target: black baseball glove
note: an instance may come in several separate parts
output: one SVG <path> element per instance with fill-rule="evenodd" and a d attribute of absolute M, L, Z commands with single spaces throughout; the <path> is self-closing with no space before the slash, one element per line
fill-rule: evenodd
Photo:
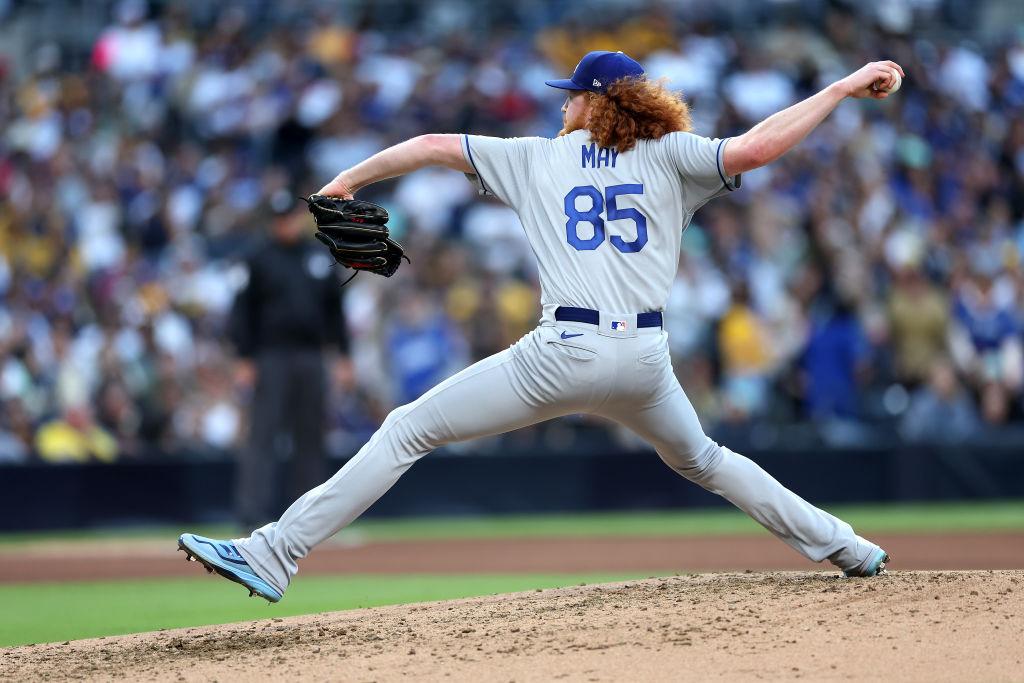
<path fill-rule="evenodd" d="M 316 238 L 326 246 L 336 261 L 345 267 L 360 271 L 367 271 L 389 277 L 397 271 L 403 258 L 408 261 L 402 246 L 391 238 L 386 224 L 389 218 L 388 212 L 382 207 L 371 202 L 312 194 L 306 200 L 317 226 Z"/>

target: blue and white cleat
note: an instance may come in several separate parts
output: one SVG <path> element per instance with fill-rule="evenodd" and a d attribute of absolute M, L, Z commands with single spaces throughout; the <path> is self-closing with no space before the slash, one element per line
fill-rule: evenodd
<path fill-rule="evenodd" d="M 857 568 L 844 571 L 845 577 L 871 577 L 885 574 L 886 565 L 890 560 L 889 556 L 882 548 L 877 548 L 867 562 Z"/>
<path fill-rule="evenodd" d="M 258 576 L 239 553 L 232 541 L 207 538 L 186 532 L 180 536 L 178 542 L 179 549 L 186 553 L 187 561 L 198 560 L 210 573 L 215 572 L 227 579 L 240 584 L 249 590 L 250 597 L 257 595 L 271 602 L 277 602 L 283 597 L 281 593 Z"/>

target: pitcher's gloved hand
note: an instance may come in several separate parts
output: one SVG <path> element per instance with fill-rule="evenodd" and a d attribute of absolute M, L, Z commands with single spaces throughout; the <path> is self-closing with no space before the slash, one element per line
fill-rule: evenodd
<path fill-rule="evenodd" d="M 384 208 L 371 202 L 312 194 L 306 200 L 317 226 L 316 238 L 326 246 L 336 261 L 346 267 L 359 271 L 366 270 L 389 278 L 398 270 L 402 259 L 409 260 L 400 244 L 390 238 L 386 223 L 390 217 Z"/>

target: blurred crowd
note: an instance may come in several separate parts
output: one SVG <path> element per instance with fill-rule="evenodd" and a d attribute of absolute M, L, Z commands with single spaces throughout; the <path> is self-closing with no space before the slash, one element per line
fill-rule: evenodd
<path fill-rule="evenodd" d="M 307 195 L 342 169 L 391 144 L 424 132 L 554 136 L 559 128 L 562 94 L 543 85 L 545 78 L 564 76 L 589 49 L 623 49 L 688 97 L 698 134 L 732 136 L 871 60 L 893 58 L 908 74 L 899 93 L 885 101 L 847 101 L 799 148 L 771 166 L 745 175 L 742 190 L 704 207 L 683 236 L 684 250 L 666 316 L 677 373 L 710 432 L 760 425 L 809 424 L 825 443 L 857 443 L 872 436 L 951 444 L 1012 431 L 1024 415 L 1022 329 L 1024 218 L 1024 25 L 985 38 L 942 2 L 886 3 L 803 2 L 762 5 L 756 27 L 725 9 L 601 3 L 587 11 L 497 3 L 389 3 L 382 19 L 370 4 L 159 3 L 125 0 L 110 6 L 109 25 L 82 46 L 43 35 L 0 63 L 0 461 L 107 461 L 180 452 L 225 454 L 244 441 L 249 384 L 237 381 L 236 357 L 224 331 L 235 294 L 247 279 L 243 259 L 266 237 L 268 197 L 283 190 Z M 535 325 L 539 311 L 535 266 L 514 212 L 479 196 L 459 173 L 426 170 L 365 189 L 359 196 L 385 203 L 412 260 L 391 280 L 360 275 L 342 291 L 350 362 L 330 365 L 329 448 L 339 456 L 355 451 L 392 407 L 411 400 L 454 371 L 505 347 Z M 510 436 L 512 442 L 571 447 L 574 434 L 613 429 L 579 419 Z"/>

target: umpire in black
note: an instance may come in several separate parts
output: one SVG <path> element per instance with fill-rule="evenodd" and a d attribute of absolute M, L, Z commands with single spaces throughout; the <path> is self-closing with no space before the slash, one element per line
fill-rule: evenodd
<path fill-rule="evenodd" d="M 290 501 L 323 481 L 325 465 L 325 352 L 332 347 L 338 351 L 338 362 L 346 363 L 347 339 L 342 315 L 340 286 L 330 257 L 308 237 L 313 223 L 305 206 L 294 194 L 283 190 L 273 193 L 268 204 L 272 218 L 268 239 L 255 249 L 247 261 L 248 279 L 234 301 L 228 329 L 240 357 L 235 375 L 243 385 L 254 386 L 250 414 L 249 444 L 241 452 L 236 483 L 236 520 L 246 529 L 254 528 L 279 515 L 280 490 L 277 464 L 288 458 L 284 498 Z"/>

